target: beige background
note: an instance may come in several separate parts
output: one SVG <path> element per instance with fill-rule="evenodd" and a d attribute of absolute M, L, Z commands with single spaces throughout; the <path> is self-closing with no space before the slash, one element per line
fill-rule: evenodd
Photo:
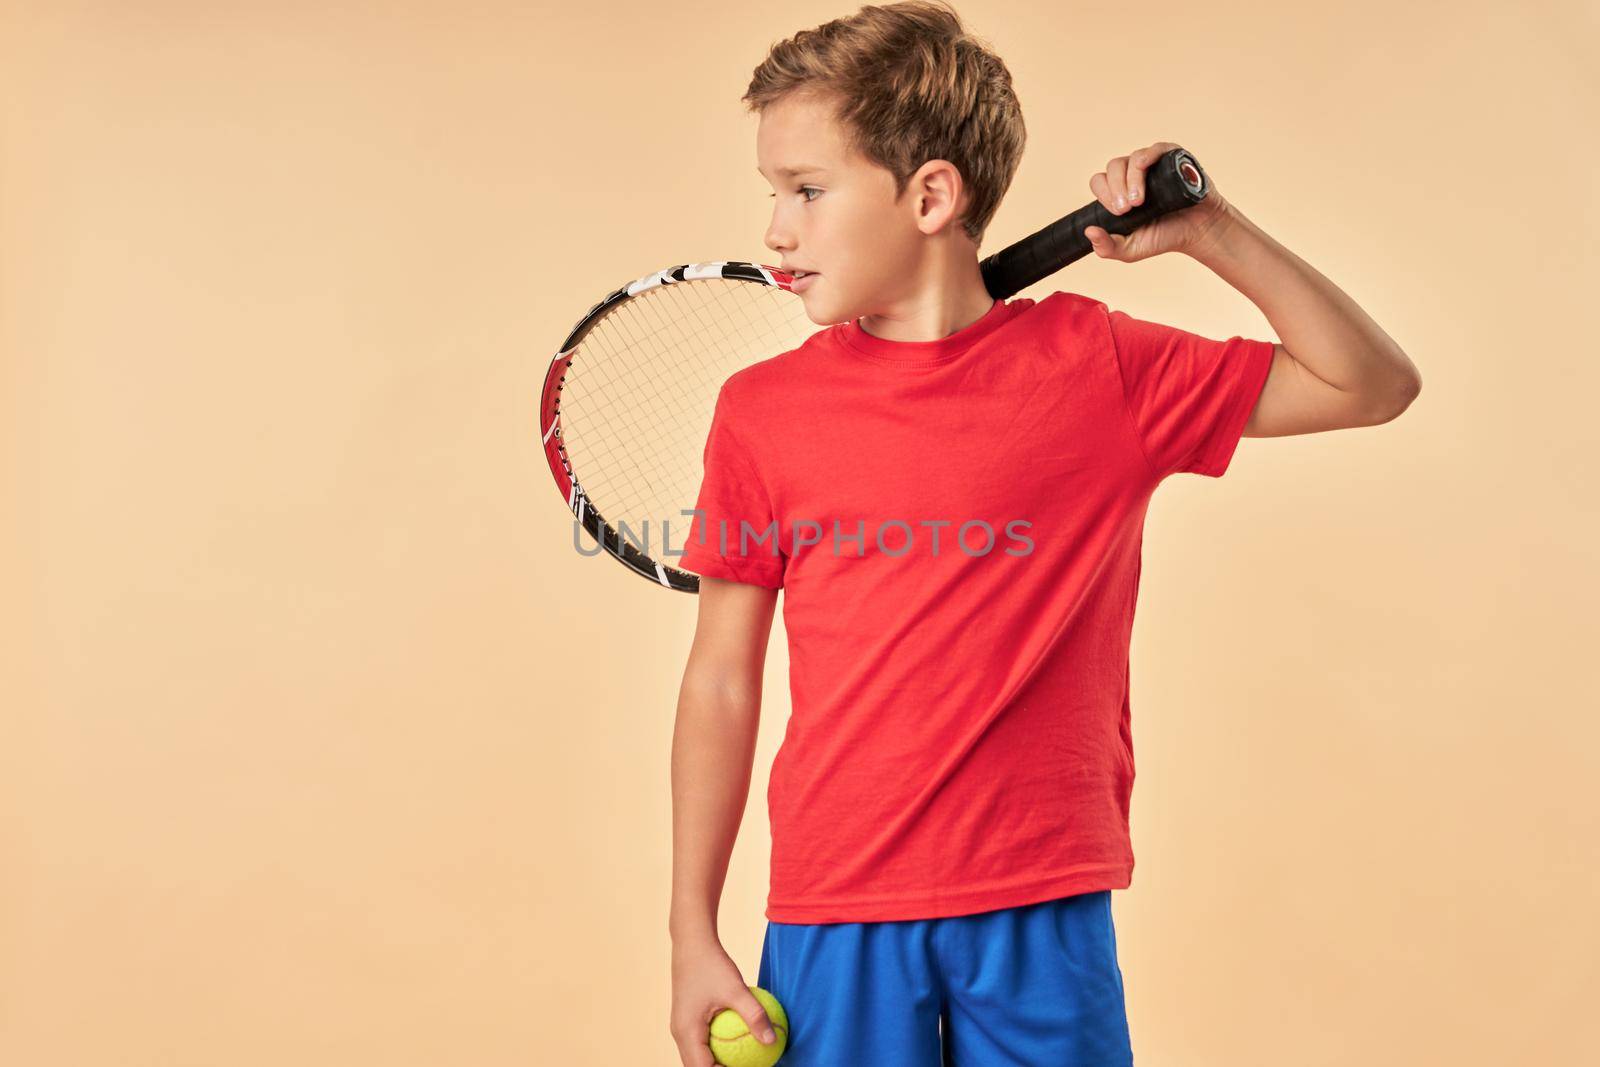
<path fill-rule="evenodd" d="M 535 438 L 535 396 L 550 354 L 581 311 L 618 283 L 685 259 L 772 258 L 760 243 L 770 204 L 738 97 L 769 43 L 853 5 L 630 2 L 580 5 L 8 3 L 0 25 L 0 669 L 0 1063 L 32 1066 L 668 1064 L 669 740 L 695 605 L 600 559 L 580 559 Z M 1243 443 L 1226 477 L 1169 479 L 1152 505 L 1134 646 L 1135 886 L 1114 899 L 1136 1056 L 1150 1065 L 1576 1063 L 1592 1052 L 1600 882 L 1594 604 L 1600 583 L 1594 479 L 1597 19 L 1593 4 L 1111 5 L 965 2 L 961 11 L 1010 63 L 1025 107 L 1031 144 L 986 251 L 1079 205 L 1106 159 L 1161 138 L 1190 146 L 1241 210 L 1345 287 L 1406 347 L 1427 385 L 1407 415 L 1379 428 Z M 1066 288 L 1212 336 L 1273 336 L 1258 311 L 1191 260 L 1083 262 L 1024 296 Z M 725 945 L 755 980 L 766 878 L 765 779 L 788 709 L 782 628 L 775 633 L 755 783 L 721 918 Z"/>

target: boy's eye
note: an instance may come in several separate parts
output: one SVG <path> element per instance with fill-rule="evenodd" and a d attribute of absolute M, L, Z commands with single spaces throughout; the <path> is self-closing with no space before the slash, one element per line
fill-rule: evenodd
<path fill-rule="evenodd" d="M 803 194 L 809 191 L 819 193 L 823 191 L 816 187 L 805 186 L 800 188 L 800 192 Z M 816 197 L 805 197 L 805 202 L 809 203 L 813 201 Z M 771 193 L 768 198 L 775 198 L 777 194 Z"/>

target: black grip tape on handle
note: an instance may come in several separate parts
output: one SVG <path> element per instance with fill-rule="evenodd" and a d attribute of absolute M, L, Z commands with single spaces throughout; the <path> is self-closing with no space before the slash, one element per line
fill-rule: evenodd
<path fill-rule="evenodd" d="M 1125 235 L 1159 217 L 1203 201 L 1211 185 L 1194 157 L 1182 148 L 1171 149 L 1146 170 L 1144 201 L 1119 216 L 1111 213 L 1096 200 L 981 261 L 981 271 L 989 294 L 1003 300 L 1092 252 L 1093 248 L 1082 230 L 1091 225 L 1102 227 L 1109 233 Z"/>

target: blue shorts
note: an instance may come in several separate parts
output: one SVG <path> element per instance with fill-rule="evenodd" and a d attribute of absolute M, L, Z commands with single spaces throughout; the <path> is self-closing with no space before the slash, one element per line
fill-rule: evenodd
<path fill-rule="evenodd" d="M 1108 889 L 1025 906 L 960 916 L 898 921 L 815 924 L 767 923 L 757 982 L 784 1005 L 790 1026 L 789 1042 L 778 1067 L 846 1067 L 867 1062 L 884 1067 L 1130 1067 L 1132 1055 Z"/>

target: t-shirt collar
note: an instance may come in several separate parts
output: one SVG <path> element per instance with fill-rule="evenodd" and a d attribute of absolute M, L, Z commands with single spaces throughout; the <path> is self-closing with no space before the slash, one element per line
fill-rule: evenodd
<path fill-rule="evenodd" d="M 857 353 L 876 361 L 919 366 L 935 365 L 957 357 L 1004 322 L 1009 305 L 1003 299 L 997 299 L 981 317 L 946 337 L 924 341 L 894 341 L 869 334 L 862 328 L 859 317 L 844 324 L 841 335 L 844 342 Z"/>

